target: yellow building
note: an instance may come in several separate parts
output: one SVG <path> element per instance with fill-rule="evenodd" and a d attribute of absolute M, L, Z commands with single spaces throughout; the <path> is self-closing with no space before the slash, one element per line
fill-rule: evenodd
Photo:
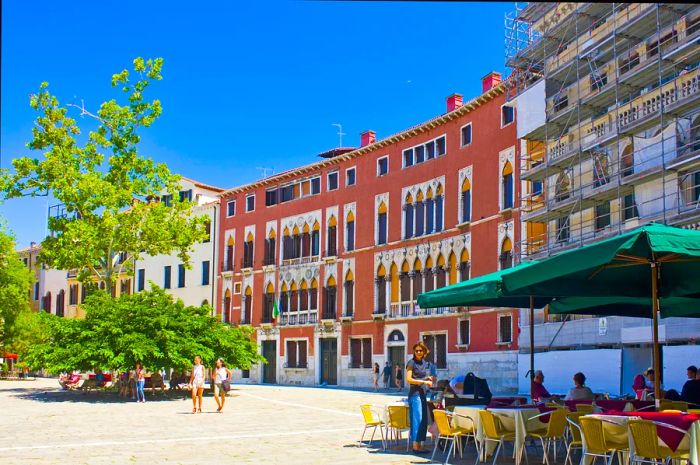
<path fill-rule="evenodd" d="M 76 270 L 72 270 L 67 273 L 68 300 L 65 317 L 74 318 L 83 318 L 86 314 L 80 309 L 80 304 L 83 303 L 88 294 L 87 287 L 78 281 Z M 117 298 L 123 294 L 131 294 L 132 290 L 132 277 L 125 269 L 118 274 L 112 295 Z M 95 282 L 99 288 L 104 290 L 106 286 L 105 282 L 94 279 L 93 282 Z M 119 260 L 123 262 L 127 260 L 133 260 L 125 254 L 121 254 Z"/>
<path fill-rule="evenodd" d="M 39 311 L 42 307 L 42 300 L 40 292 L 40 282 L 41 268 L 38 257 L 41 247 L 32 241 L 30 247 L 24 248 L 17 251 L 20 258 L 28 269 L 32 270 L 34 277 L 32 288 L 29 293 L 29 298 L 30 308 L 35 311 Z"/>

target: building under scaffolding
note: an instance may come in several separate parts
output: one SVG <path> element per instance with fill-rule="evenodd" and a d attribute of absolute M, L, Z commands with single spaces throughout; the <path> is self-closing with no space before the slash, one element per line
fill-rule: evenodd
<path fill-rule="evenodd" d="M 522 212 L 523 230 L 519 253 L 522 260 L 538 258 L 596 241 L 653 221 L 692 228 L 700 226 L 700 6 L 692 4 L 610 3 L 527 3 L 506 17 L 506 64 L 510 68 L 508 97 L 517 100 L 517 124 L 521 147 Z M 539 350 L 561 347 L 618 347 L 621 341 L 633 344 L 646 343 L 646 330 L 629 328 L 634 322 L 622 319 L 581 319 L 566 326 L 549 320 L 544 316 L 536 345 Z M 691 337 L 683 326 L 670 323 L 664 337 L 667 343 L 686 343 Z M 521 341 L 521 347 L 529 347 L 528 341 Z M 694 335 L 700 327 L 693 324 Z M 626 378 L 619 386 L 630 384 Z M 637 326 L 646 327 L 643 320 Z"/>

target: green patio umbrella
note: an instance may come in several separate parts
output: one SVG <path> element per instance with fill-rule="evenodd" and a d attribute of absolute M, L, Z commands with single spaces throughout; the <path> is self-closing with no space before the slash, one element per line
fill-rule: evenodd
<path fill-rule="evenodd" d="M 565 297 L 552 300 L 549 306 L 549 314 L 573 314 L 641 317 L 652 318 L 650 298 L 628 297 L 617 298 L 597 297 Z M 700 297 L 672 297 L 659 299 L 659 309 L 661 318 L 676 317 L 700 318 Z"/>
<path fill-rule="evenodd" d="M 552 300 L 550 297 L 538 297 L 527 295 L 504 295 L 502 285 L 503 277 L 515 272 L 522 271 L 536 263 L 536 261 L 522 263 L 514 267 L 501 270 L 480 276 L 448 286 L 418 295 L 418 304 L 421 308 L 467 306 L 526 308 L 529 307 L 530 331 L 530 379 L 534 377 L 534 308 L 542 308 Z"/>
<path fill-rule="evenodd" d="M 595 298 L 609 298 L 611 303 L 623 298 L 634 298 L 647 299 L 649 304 L 638 307 L 639 312 L 636 316 L 650 316 L 653 321 L 653 358 L 656 398 L 660 398 L 658 343 L 658 321 L 659 299 L 686 297 L 700 294 L 700 232 L 656 224 L 649 224 L 612 238 L 560 253 L 503 276 L 501 286 L 504 295 L 528 295 L 539 296 L 591 298 L 589 308 L 596 303 Z M 630 306 L 623 306 L 620 313 L 629 316 Z M 608 305 L 603 310 L 614 311 L 612 306 Z"/>

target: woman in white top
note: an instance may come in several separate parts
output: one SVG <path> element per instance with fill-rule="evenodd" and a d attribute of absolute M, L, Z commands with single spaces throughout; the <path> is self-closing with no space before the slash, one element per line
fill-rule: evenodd
<path fill-rule="evenodd" d="M 223 388 L 223 382 L 231 379 L 231 372 L 225 365 L 224 361 L 219 357 L 216 362 L 214 373 L 214 398 L 218 407 L 216 412 L 222 412 L 224 405 L 226 395 L 226 391 Z"/>
<path fill-rule="evenodd" d="M 585 386 L 585 382 L 586 378 L 584 374 L 579 372 L 574 375 L 573 379 L 575 386 L 574 388 L 571 388 L 565 398 L 565 400 L 594 400 L 595 397 L 591 389 Z"/>
<path fill-rule="evenodd" d="M 191 388 L 193 405 L 193 409 L 192 413 L 201 412 L 205 375 L 204 367 L 201 363 L 201 358 L 198 354 L 194 359 L 194 363 L 191 374 L 189 384 Z M 198 410 L 197 407 L 197 398 L 198 400 Z"/>

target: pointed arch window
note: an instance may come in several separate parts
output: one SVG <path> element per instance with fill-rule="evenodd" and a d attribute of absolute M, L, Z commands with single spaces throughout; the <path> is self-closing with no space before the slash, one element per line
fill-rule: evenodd
<path fill-rule="evenodd" d="M 514 198 L 514 189 L 513 168 L 510 162 L 506 162 L 504 167 L 502 171 L 502 189 L 503 209 L 508 209 L 513 208 Z"/>
<path fill-rule="evenodd" d="M 226 247 L 226 252 L 224 266 L 224 271 L 233 271 L 234 255 L 234 240 L 233 236 L 229 236 Z M 139 290 L 143 290 L 142 286 Z"/>
<path fill-rule="evenodd" d="M 324 290 L 324 300 L 323 319 L 336 319 L 337 303 L 337 290 L 335 277 L 331 276 L 328 280 L 326 286 Z"/>
<path fill-rule="evenodd" d="M 344 285 L 344 300 L 345 306 L 344 315 L 348 317 L 352 317 L 354 312 L 354 277 L 353 272 L 349 270 L 346 274 Z"/>
<path fill-rule="evenodd" d="M 355 248 L 355 219 L 354 215 L 351 210 L 346 217 L 346 229 L 345 234 L 346 248 L 345 246 L 346 251 L 353 251 Z"/>
<path fill-rule="evenodd" d="M 429 188 L 427 195 L 425 210 L 426 210 L 426 222 L 425 233 L 429 234 L 435 231 L 435 201 L 432 190 Z"/>
<path fill-rule="evenodd" d="M 225 293 L 224 298 L 222 313 L 222 321 L 225 323 L 230 323 L 231 300 L 231 293 L 230 289 L 226 289 Z"/>
<path fill-rule="evenodd" d="M 465 281 L 470 279 L 470 269 L 469 254 L 466 249 L 462 251 L 460 258 L 459 273 L 460 277 L 460 281 Z"/>
<path fill-rule="evenodd" d="M 506 237 L 503 241 L 501 247 L 501 252 L 499 256 L 499 261 L 500 269 L 505 269 L 513 267 L 513 258 L 512 243 L 510 238 Z"/>
<path fill-rule="evenodd" d="M 471 184 L 469 180 L 465 178 L 462 184 L 461 189 L 461 222 L 466 223 L 471 221 Z"/>
<path fill-rule="evenodd" d="M 387 229 L 388 225 L 387 212 L 387 208 L 385 203 L 381 202 L 378 209 L 377 226 L 377 245 L 387 244 Z"/>
<path fill-rule="evenodd" d="M 300 302 L 299 311 L 307 311 L 309 308 L 309 292 L 307 282 L 303 279 L 300 286 Z"/>
<path fill-rule="evenodd" d="M 253 261 L 254 239 L 252 233 L 248 233 L 246 240 L 244 244 L 244 251 L 243 268 L 253 268 Z"/>
<path fill-rule="evenodd" d="M 276 234 L 274 229 L 271 229 L 266 240 L 265 248 L 264 261 L 264 265 L 275 265 L 276 245 Z"/>
<path fill-rule="evenodd" d="M 336 217 L 332 215 L 328 221 L 327 236 L 327 256 L 337 256 L 337 222 Z"/>
<path fill-rule="evenodd" d="M 320 225 L 315 221 L 311 234 L 311 255 L 316 257 L 320 255 Z"/>
<path fill-rule="evenodd" d="M 386 312 L 386 271 L 383 265 L 380 265 L 377 271 L 377 274 L 375 280 L 376 309 L 376 313 L 382 313 L 382 314 Z"/>
<path fill-rule="evenodd" d="M 251 324 L 252 308 L 252 290 L 250 286 L 247 286 L 244 293 L 243 298 L 243 308 L 244 310 L 241 316 L 241 324 Z"/>
<path fill-rule="evenodd" d="M 408 239 L 409 238 L 413 237 L 414 210 L 413 199 L 410 193 L 405 196 L 403 209 L 404 211 L 404 238 Z"/>

